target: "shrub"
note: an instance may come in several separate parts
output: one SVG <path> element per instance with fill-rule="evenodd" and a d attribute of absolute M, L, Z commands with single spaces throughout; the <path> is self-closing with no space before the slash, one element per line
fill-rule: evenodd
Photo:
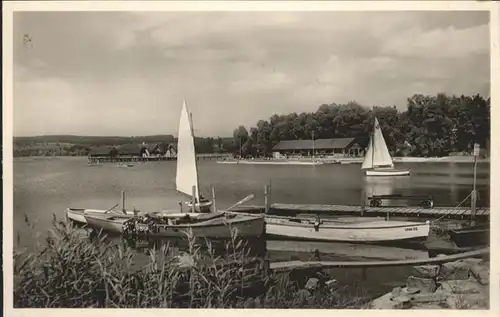
<path fill-rule="evenodd" d="M 169 243 L 150 249 L 147 265 L 138 268 L 134 260 L 137 253 L 125 243 L 114 243 L 104 235 L 99 235 L 93 239 L 83 239 L 71 223 L 53 218 L 53 226 L 44 242 L 32 253 L 18 252 L 14 253 L 14 272 L 15 276 L 14 307 L 53 307 L 77 308 L 96 307 L 145 308 L 149 307 L 164 308 L 176 307 L 197 308 L 226 308 L 230 307 L 251 308 L 296 308 L 303 307 L 326 308 L 359 307 L 364 299 L 360 294 L 350 294 L 345 288 L 335 292 L 320 291 L 313 293 L 299 288 L 297 284 L 291 280 L 288 274 L 266 275 L 261 261 L 251 255 L 251 249 L 246 241 L 237 238 L 237 232 L 233 231 L 232 239 L 224 244 L 224 253 L 218 254 L 210 241 L 199 242 L 191 234 L 187 233 L 189 263 L 179 263 L 179 259 L 172 256 L 172 250 Z"/>

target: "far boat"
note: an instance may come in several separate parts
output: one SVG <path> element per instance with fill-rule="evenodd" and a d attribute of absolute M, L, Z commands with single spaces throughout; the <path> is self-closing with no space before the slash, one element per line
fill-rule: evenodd
<path fill-rule="evenodd" d="M 203 198 L 200 194 L 198 169 L 197 162 L 194 139 L 194 133 L 192 115 L 188 110 L 185 99 L 181 112 L 178 131 L 177 167 L 176 174 L 176 190 L 190 197 L 193 200 L 184 202 L 194 212 L 201 212 L 203 213 L 210 212 L 213 202 L 210 200 Z"/>
<path fill-rule="evenodd" d="M 116 166 L 122 168 L 134 167 L 134 164 L 128 163 L 119 163 L 121 164 L 117 164 Z"/>
<path fill-rule="evenodd" d="M 259 237 L 264 234 L 265 224 L 263 216 L 255 215 L 240 215 L 228 214 L 224 212 L 213 212 L 192 218 L 187 215 L 181 218 L 164 215 L 147 215 L 140 217 L 130 217 L 118 215 L 114 216 L 102 215 L 85 215 L 89 227 L 110 233 L 121 234 L 125 237 L 130 237 L 164 238 L 185 237 L 191 231 L 192 235 L 197 238 L 222 239 L 228 239 L 232 237 L 232 230 L 236 230 L 238 238 L 246 238 Z"/>
<path fill-rule="evenodd" d="M 365 172 L 366 176 L 406 176 L 410 175 L 410 171 L 406 169 L 395 169 L 393 161 L 386 144 L 377 118 L 375 117 L 373 130 L 368 148 L 361 169 Z"/>

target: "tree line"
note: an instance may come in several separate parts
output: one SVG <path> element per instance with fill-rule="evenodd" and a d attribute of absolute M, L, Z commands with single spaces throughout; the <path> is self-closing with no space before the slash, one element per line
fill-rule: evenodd
<path fill-rule="evenodd" d="M 137 155 L 140 155 L 140 145 L 144 142 L 149 145 L 158 145 L 162 149 L 167 149 L 172 147 L 176 150 L 177 139 L 171 135 L 165 135 L 134 137 L 82 136 L 60 135 L 53 135 L 49 136 L 19 137 L 14 137 L 14 147 L 13 151 L 14 157 L 29 156 L 87 156 L 94 149 L 104 147 L 109 147 L 109 155 L 116 155 L 117 149 L 123 146 L 130 148 L 132 146 L 137 148 Z M 195 146 L 197 153 L 228 153 L 228 149 L 232 149 L 233 138 L 227 138 L 215 137 L 195 137 Z"/>
<path fill-rule="evenodd" d="M 482 149 L 489 148 L 490 132 L 490 98 L 486 99 L 479 95 L 465 96 L 448 96 L 444 94 L 430 95 L 416 94 L 407 99 L 406 111 L 400 111 L 394 106 L 377 106 L 370 108 L 361 105 L 354 101 L 344 104 L 323 104 L 314 112 L 293 113 L 280 115 L 275 114 L 267 120 L 261 120 L 248 129 L 241 125 L 233 131 L 233 136 L 228 138 L 214 137 L 195 137 L 196 153 L 231 153 L 244 156 L 271 156 L 273 147 L 283 140 L 313 139 L 331 138 L 354 137 L 364 147 L 368 144 L 373 125 L 374 116 L 378 119 L 388 147 L 393 156 L 444 156 L 458 152 L 471 152 L 475 143 L 479 143 Z M 88 155 L 94 146 L 121 146 L 129 144 L 173 144 L 176 149 L 177 138 L 171 135 L 164 135 L 129 137 L 110 137 L 58 135 L 54 136 L 14 137 L 14 156 L 49 156 Z"/>
<path fill-rule="evenodd" d="M 233 131 L 233 140 L 230 151 L 237 155 L 248 156 L 272 156 L 272 148 L 282 140 L 315 139 L 353 137 L 363 146 L 367 146 L 373 127 L 374 117 L 378 118 L 387 145 L 392 155 L 399 156 L 420 156 L 424 157 L 443 156 L 459 152 L 471 153 L 474 143 L 479 143 L 482 149 L 489 148 L 490 134 L 490 98 L 486 99 L 478 94 L 470 96 L 450 96 L 442 93 L 435 96 L 416 94 L 407 99 L 406 111 L 400 111 L 394 106 L 375 106 L 371 108 L 365 107 L 354 101 L 344 104 L 323 104 L 314 112 L 293 113 L 281 115 L 275 114 L 267 120 L 259 120 L 256 125 L 247 130 L 244 126 L 240 126 Z"/>

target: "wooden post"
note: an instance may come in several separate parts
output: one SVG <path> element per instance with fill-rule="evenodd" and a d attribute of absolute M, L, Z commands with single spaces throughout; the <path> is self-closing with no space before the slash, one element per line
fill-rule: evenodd
<path fill-rule="evenodd" d="M 362 188 L 361 195 L 361 217 L 365 216 L 364 215 L 365 210 L 366 198 L 364 190 Z"/>
<path fill-rule="evenodd" d="M 270 186 L 266 185 L 264 186 L 265 204 L 265 214 L 268 214 L 269 210 L 268 192 L 269 187 Z"/>
<path fill-rule="evenodd" d="M 125 192 L 123 191 L 121 191 L 121 196 L 122 212 L 125 213 L 126 213 L 125 198 Z"/>
<path fill-rule="evenodd" d="M 196 196 L 196 186 L 192 186 L 192 208 L 191 206 L 192 213 L 195 213 Z"/>
<path fill-rule="evenodd" d="M 479 149 L 479 144 L 476 143 L 474 146 L 474 168 L 473 185 L 473 189 L 471 195 L 471 218 L 470 225 L 475 225 L 476 204 L 477 200 L 476 184 L 477 164 L 477 159 L 479 155 L 480 147 Z"/>
<path fill-rule="evenodd" d="M 272 182 L 270 178 L 269 183 L 268 194 L 268 198 L 269 206 L 271 205 L 272 199 Z"/>
<path fill-rule="evenodd" d="M 368 268 L 364 267 L 362 269 L 362 280 L 363 282 L 367 280 L 367 269 Z"/>
<path fill-rule="evenodd" d="M 212 197 L 213 211 L 215 212 L 217 211 L 216 206 L 215 190 L 213 186 L 212 188 Z"/>

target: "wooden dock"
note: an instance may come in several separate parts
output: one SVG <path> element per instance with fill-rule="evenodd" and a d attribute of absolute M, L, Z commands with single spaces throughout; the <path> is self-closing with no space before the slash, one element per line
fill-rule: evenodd
<path fill-rule="evenodd" d="M 174 156 L 170 157 L 162 156 L 151 156 L 147 157 L 135 156 L 112 156 L 114 157 L 108 156 L 92 156 L 92 155 L 88 157 L 88 161 L 90 164 L 105 163 L 115 163 L 138 162 L 147 162 L 170 161 L 175 161 L 178 159 Z M 225 158 L 229 155 L 226 154 L 197 154 L 197 160 L 217 160 Z"/>
<path fill-rule="evenodd" d="M 284 272 L 302 270 L 338 268 L 362 268 L 364 269 L 380 267 L 411 266 L 433 264 L 439 264 L 456 261 L 461 259 L 477 257 L 484 257 L 489 255 L 489 248 L 485 248 L 483 249 L 456 254 L 425 259 L 398 260 L 384 261 L 291 261 L 270 263 L 270 270 L 277 273 Z"/>
<path fill-rule="evenodd" d="M 391 216 L 412 217 L 431 218 L 437 218 L 441 217 L 453 219 L 465 219 L 471 216 L 472 212 L 470 207 L 436 207 L 427 209 L 417 206 L 385 207 L 377 207 L 365 206 L 362 213 L 363 207 L 354 205 L 321 205 L 299 204 L 290 204 L 274 203 L 270 205 L 271 213 L 283 215 L 306 214 L 308 213 L 330 215 L 359 216 L 363 215 L 370 216 L 385 216 L 388 214 Z M 487 219 L 490 215 L 490 208 L 477 208 L 475 216 L 478 219 Z"/>

